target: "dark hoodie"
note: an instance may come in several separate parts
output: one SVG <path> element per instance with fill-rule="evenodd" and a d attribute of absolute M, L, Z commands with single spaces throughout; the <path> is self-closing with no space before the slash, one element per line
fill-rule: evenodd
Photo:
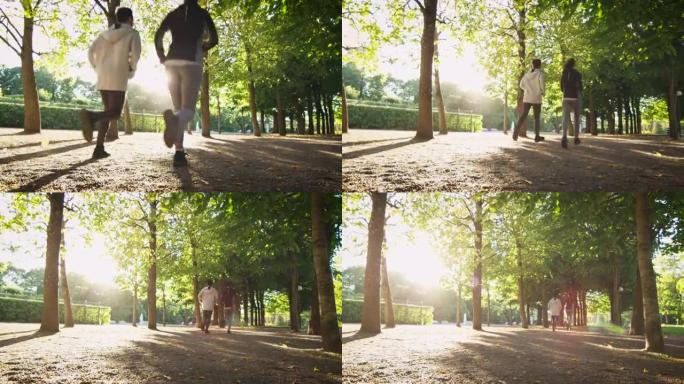
<path fill-rule="evenodd" d="M 577 99 L 581 95 L 582 89 L 582 78 L 580 73 L 574 68 L 568 68 L 563 71 L 561 81 L 561 89 L 563 93 L 564 98 Z"/>
<path fill-rule="evenodd" d="M 217 45 L 218 41 L 218 36 L 214 23 L 209 14 L 206 10 L 199 7 L 196 0 L 185 0 L 185 3 L 168 14 L 162 22 L 155 35 L 155 45 L 158 56 L 161 62 L 168 60 L 184 60 L 202 63 L 203 51 L 207 51 Z M 164 52 L 163 41 L 164 34 L 170 30 L 172 37 L 172 42 L 167 56 Z M 205 30 L 208 30 L 210 37 L 209 41 L 204 43 L 202 42 Z"/>

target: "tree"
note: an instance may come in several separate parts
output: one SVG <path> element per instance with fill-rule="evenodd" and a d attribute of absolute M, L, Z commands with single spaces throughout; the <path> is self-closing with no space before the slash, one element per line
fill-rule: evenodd
<path fill-rule="evenodd" d="M 314 192 L 311 195 L 311 211 L 312 233 L 314 263 L 316 272 L 316 283 L 318 294 L 318 299 L 321 312 L 321 329 L 323 344 L 323 350 L 333 352 L 342 353 L 341 333 L 338 327 L 338 322 L 335 304 L 335 299 L 332 275 L 330 269 L 330 262 L 328 258 L 328 254 L 326 237 L 326 227 L 328 225 L 324 220 L 325 208 L 322 194 Z"/>
<path fill-rule="evenodd" d="M 368 234 L 367 257 L 364 281 L 364 299 L 361 320 L 362 322 L 360 331 L 365 333 L 376 334 L 381 332 L 380 327 L 380 294 L 381 272 L 382 244 L 384 237 L 385 214 L 387 201 L 387 193 L 371 193 L 372 207 L 370 219 L 368 226 Z"/>
<path fill-rule="evenodd" d="M 418 4 L 423 17 L 423 30 L 421 40 L 421 49 L 420 72 L 418 100 L 419 107 L 416 138 L 421 139 L 433 139 L 432 114 L 432 71 L 435 47 L 436 26 L 437 12 L 437 0 L 424 0 L 424 4 L 417 0 L 413 0 Z"/>
<path fill-rule="evenodd" d="M 46 263 L 44 280 L 43 309 L 40 332 L 59 332 L 58 297 L 59 263 L 61 236 L 63 219 L 64 201 L 64 193 L 49 193 L 48 197 L 50 204 L 50 213 L 47 231 Z"/>
<path fill-rule="evenodd" d="M 662 352 L 664 348 L 664 342 L 660 323 L 657 293 L 656 280 L 651 257 L 652 245 L 651 241 L 650 208 L 650 199 L 647 193 L 640 192 L 635 194 L 636 214 L 635 212 L 638 251 L 638 262 L 643 300 L 644 321 L 646 350 L 654 352 Z"/>
<path fill-rule="evenodd" d="M 60 284 L 62 288 L 62 293 L 64 309 L 65 328 L 74 327 L 74 322 L 71 303 L 71 299 L 70 295 L 66 269 L 65 256 L 66 248 L 65 243 L 64 232 L 66 225 L 66 219 L 63 217 L 61 228 L 60 270 Z"/>

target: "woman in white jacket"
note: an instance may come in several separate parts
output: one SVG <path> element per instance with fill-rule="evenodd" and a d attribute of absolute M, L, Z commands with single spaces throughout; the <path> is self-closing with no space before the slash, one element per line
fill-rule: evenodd
<path fill-rule="evenodd" d="M 96 145 L 92 158 L 102 158 L 110 156 L 104 149 L 104 141 L 110 121 L 119 119 L 124 104 L 128 80 L 134 76 L 141 53 L 141 43 L 139 33 L 133 29 L 133 14 L 131 9 L 122 7 L 117 9 L 116 14 L 117 22 L 107 30 L 101 33 L 92 44 L 88 53 L 89 61 L 97 73 L 97 87 L 100 91 L 104 106 L 104 112 L 92 112 L 85 109 L 81 110 L 82 132 L 87 141 L 92 141 L 94 124 L 100 122 Z"/>
<path fill-rule="evenodd" d="M 524 91 L 523 104 L 524 109 L 518 120 L 513 133 L 513 140 L 517 140 L 519 127 L 524 122 L 528 115 L 530 108 L 532 107 L 534 115 L 535 142 L 543 141 L 544 137 L 540 136 L 540 118 L 542 98 L 545 92 L 544 75 L 541 69 L 541 60 L 535 58 L 532 63 L 533 67 L 532 71 L 524 74 L 520 81 L 519 86 Z"/>

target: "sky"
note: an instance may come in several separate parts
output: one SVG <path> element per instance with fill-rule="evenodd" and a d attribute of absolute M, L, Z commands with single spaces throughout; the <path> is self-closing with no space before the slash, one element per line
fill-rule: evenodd
<path fill-rule="evenodd" d="M 464 42 L 457 41 L 446 33 L 440 39 L 439 47 L 440 61 L 439 65 L 441 82 L 450 82 L 458 85 L 460 89 L 485 94 L 487 78 L 486 71 L 478 62 L 474 45 Z M 420 50 L 419 32 L 415 32 L 416 36 L 412 39 L 404 39 L 402 44 L 381 47 L 378 52 L 378 72 L 403 80 L 415 79 L 419 78 Z M 359 33 L 348 20 L 343 20 L 343 46 L 363 46 L 363 41 L 368 37 Z M 381 11 L 374 14 L 379 25 L 387 25 L 387 15 Z M 455 49 L 460 45 L 460 50 Z"/>
<path fill-rule="evenodd" d="M 108 255 L 104 235 L 97 233 L 91 233 L 91 242 L 86 242 L 85 237 L 88 229 L 82 227 L 78 221 L 68 222 L 65 234 L 65 258 L 67 271 L 84 275 L 93 282 L 111 285 L 115 285 L 115 278 L 117 274 L 117 266 L 115 261 Z M 0 232 L 0 262 L 11 262 L 14 266 L 27 270 L 45 267 L 45 260 L 46 234 L 45 230 L 36 228 L 23 232 Z M 0 216 L 6 216 L 8 203 L 7 195 L 0 195 Z"/>
<path fill-rule="evenodd" d="M 164 68 L 158 61 L 153 42 L 145 40 L 144 36 L 141 36 L 142 40 L 142 56 L 138 64 L 136 75 L 129 83 L 141 85 L 149 91 L 156 93 L 163 93 L 167 92 L 167 79 Z M 93 83 L 96 83 L 96 74 L 88 62 L 87 53 L 87 48 L 75 48 L 70 51 L 68 57 L 69 65 L 65 72 L 67 76 L 76 78 Z M 0 65 L 11 67 L 20 66 L 21 62 L 17 54 L 4 44 L 0 40 Z M 40 28 L 36 28 L 34 34 L 34 42 L 35 50 L 39 52 L 48 52 L 53 42 L 48 38 Z M 37 56 L 36 61 L 37 66 L 41 65 L 41 60 L 50 60 L 45 56 Z M 21 19 L 13 19 L 14 24 L 20 29 L 23 24 Z"/>
<path fill-rule="evenodd" d="M 419 231 L 413 228 L 414 234 L 411 239 L 408 235 L 409 228 L 404 225 L 401 219 L 391 218 L 386 227 L 387 249 L 386 257 L 388 270 L 398 272 L 405 276 L 408 280 L 429 287 L 439 287 L 441 278 L 446 275 L 447 270 L 443 265 L 440 258 L 439 252 L 431 235 L 423 231 Z M 366 260 L 366 248 L 367 228 L 355 228 L 351 230 L 343 228 L 342 242 L 343 246 L 341 253 L 343 270 L 353 266 L 365 266 Z M 355 242 L 355 238 L 364 240 Z"/>

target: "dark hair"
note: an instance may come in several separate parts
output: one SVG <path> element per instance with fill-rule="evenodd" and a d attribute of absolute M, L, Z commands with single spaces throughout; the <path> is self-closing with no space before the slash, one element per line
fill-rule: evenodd
<path fill-rule="evenodd" d="M 573 68 L 574 68 L 576 63 L 574 58 L 569 58 L 564 65 L 564 71 L 567 71 Z"/>
<path fill-rule="evenodd" d="M 207 280 L 207 284 L 208 286 L 212 286 L 213 283 L 212 280 Z"/>
<path fill-rule="evenodd" d="M 541 60 L 539 59 L 535 59 L 532 61 L 533 67 L 534 69 L 538 69 L 541 68 Z"/>
<path fill-rule="evenodd" d="M 133 13 L 131 9 L 130 8 L 122 7 L 118 7 L 116 11 L 116 18 L 118 23 L 124 23 L 128 21 L 129 19 L 133 17 Z"/>
<path fill-rule="evenodd" d="M 198 0 L 184 0 L 184 4 L 187 5 L 198 5 Z"/>

